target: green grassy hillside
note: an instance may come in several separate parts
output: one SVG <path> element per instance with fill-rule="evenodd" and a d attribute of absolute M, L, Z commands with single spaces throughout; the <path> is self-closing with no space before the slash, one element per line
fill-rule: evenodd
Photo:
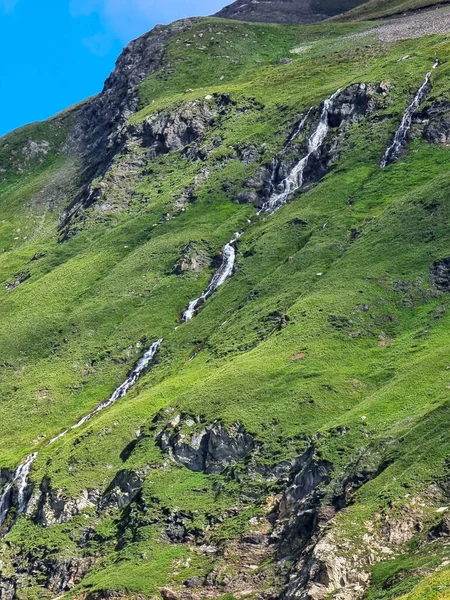
<path fill-rule="evenodd" d="M 144 164 L 125 201 L 119 175 L 110 173 L 107 203 L 86 210 L 79 234 L 61 244 L 57 220 L 77 187 L 76 162 L 63 148 L 74 112 L 14 132 L 0 140 L 0 281 L 0 467 L 13 470 L 31 451 L 40 452 L 31 472 L 35 503 L 51 488 L 65 503 L 89 493 L 103 494 L 122 471 L 137 473 L 142 480 L 139 494 L 129 506 L 100 508 L 89 502 L 58 522 L 33 512 L 19 516 L 0 548 L 0 596 L 17 574 L 16 598 L 154 598 L 189 597 L 183 582 L 220 566 L 222 581 L 200 590 L 198 598 L 276 597 L 286 584 L 274 553 L 257 563 L 262 583 L 228 589 L 225 581 L 239 573 L 241 542 L 256 523 L 274 524 L 265 520 L 286 483 L 254 475 L 251 460 L 270 467 L 299 456 L 313 441 L 320 459 L 332 465 L 333 476 L 323 490 L 324 502 L 335 502 L 348 472 L 371 473 L 327 526 L 340 556 L 353 557 L 357 568 L 370 574 L 366 599 L 434 599 L 448 596 L 448 549 L 444 536 L 432 535 L 445 515 L 450 451 L 449 358 L 450 295 L 435 286 L 429 276 L 433 263 L 450 255 L 450 153 L 447 144 L 428 144 L 421 135 L 423 124 L 415 123 L 412 143 L 399 160 L 383 170 L 378 164 L 411 98 L 438 55 L 440 61 L 424 109 L 449 101 L 449 36 L 441 35 L 383 45 L 371 37 L 357 37 L 366 23 L 331 23 L 309 26 L 252 25 L 206 18 L 167 44 L 164 66 L 139 87 L 140 110 L 130 118 L 134 126 L 162 111 L 172 112 L 190 102 L 227 94 L 228 108 L 203 135 L 201 157 L 172 151 Z M 357 83 L 389 84 L 374 113 L 347 128 L 337 162 L 318 184 L 299 194 L 272 216 L 257 215 L 253 205 L 234 202 L 248 180 L 281 149 L 299 118 L 338 89 Z M 169 459 L 156 442 L 159 428 L 179 413 L 229 427 L 238 420 L 257 442 L 257 455 L 218 475 L 192 471 Z M 145 349 L 158 338 L 165 338 L 153 367 L 128 395 L 81 427 L 47 447 L 47 442 L 91 411 L 119 385 Z M 236 231 L 242 231 L 235 272 L 189 323 L 179 323 L 183 311 L 206 287 L 214 270 L 213 260 Z M 84 565 L 71 584 L 61 589 L 47 576 L 53 564 L 74 565 Z M 189 247 L 205 257 L 203 269 L 177 274 L 174 268 Z M 183 519 L 186 536 L 176 542 L 164 531 Z M 195 186 L 194 196 L 180 211 L 173 208 L 187 188 Z M 243 145 L 256 149 L 257 159 L 247 164 L 239 158 Z M 386 522 L 404 532 L 396 538 L 386 532 Z M 27 150 L 31 140 L 38 144 L 37 154 Z"/>

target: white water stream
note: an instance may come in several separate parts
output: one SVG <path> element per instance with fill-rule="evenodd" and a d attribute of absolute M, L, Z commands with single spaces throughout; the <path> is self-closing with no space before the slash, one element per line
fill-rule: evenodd
<path fill-rule="evenodd" d="M 17 513 L 20 514 L 25 510 L 27 501 L 26 496 L 26 489 L 28 486 L 28 478 L 33 463 L 37 456 L 37 453 L 33 453 L 27 457 L 25 461 L 19 465 L 13 479 L 5 488 L 0 498 L 0 527 L 5 522 L 10 508 L 10 495 L 15 484 L 17 487 Z"/>
<path fill-rule="evenodd" d="M 417 92 L 413 100 L 404 112 L 401 123 L 394 136 L 393 141 L 386 151 L 380 163 L 380 167 L 384 168 L 397 159 L 404 144 L 407 138 L 408 133 L 412 125 L 412 120 L 420 105 L 425 99 L 427 94 L 427 90 L 432 73 L 432 70 L 426 74 L 425 80 Z M 433 70 L 439 65 L 439 61 L 437 59 L 433 66 Z"/>
<path fill-rule="evenodd" d="M 289 174 L 278 186 L 278 191 L 274 192 L 266 202 L 262 206 L 257 214 L 265 212 L 272 214 L 285 204 L 291 194 L 299 190 L 303 185 L 305 168 L 306 168 L 312 155 L 318 151 L 323 144 L 329 131 L 329 113 L 337 96 L 341 93 L 341 89 L 337 89 L 324 103 L 318 124 L 308 139 L 307 153 L 292 169 Z M 297 130 L 291 138 L 291 140 L 298 136 L 301 130 L 306 123 L 312 109 L 310 109 Z M 272 176 L 272 181 L 274 181 L 275 173 L 275 169 Z"/>
<path fill-rule="evenodd" d="M 220 266 L 213 276 L 209 285 L 200 297 L 190 302 L 188 307 L 182 317 L 182 322 L 189 322 L 195 315 L 197 310 L 232 274 L 236 258 L 236 253 L 235 242 L 242 234 L 238 232 L 233 237 L 231 241 L 225 245 L 222 251 L 222 261 Z"/>
<path fill-rule="evenodd" d="M 66 435 L 71 431 L 80 427 L 96 415 L 114 404 L 120 399 L 124 397 L 127 393 L 137 382 L 153 360 L 161 345 L 164 339 L 160 339 L 151 345 L 144 355 L 139 359 L 129 376 L 114 392 L 107 400 L 98 405 L 96 409 L 81 419 L 74 425 L 50 440 L 47 445 L 48 446 Z M 2 526 L 8 515 L 11 505 L 11 496 L 14 485 L 17 489 L 17 514 L 21 514 L 25 511 L 28 500 L 26 496 L 26 491 L 29 484 L 29 476 L 33 463 L 38 455 L 36 452 L 27 457 L 25 461 L 19 465 L 12 481 L 6 485 L 0 497 L 0 527 Z"/>

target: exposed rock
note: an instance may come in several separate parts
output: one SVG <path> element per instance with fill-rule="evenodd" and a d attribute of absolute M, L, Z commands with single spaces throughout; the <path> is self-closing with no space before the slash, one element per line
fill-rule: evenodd
<path fill-rule="evenodd" d="M 38 261 L 42 259 L 46 256 L 46 253 L 44 252 L 38 252 L 31 258 L 30 262 L 34 262 Z"/>
<path fill-rule="evenodd" d="M 329 132 L 324 142 L 315 152 L 310 155 L 302 176 L 302 187 L 307 188 L 321 179 L 330 169 L 337 159 L 348 128 L 362 118 L 374 112 L 377 106 L 377 85 L 359 83 L 350 86 L 338 94 L 331 104 L 327 115 Z M 243 191 L 238 195 L 237 202 L 241 203 L 248 201 L 253 203 L 260 207 L 277 191 L 298 163 L 308 152 L 308 138 L 317 127 L 319 118 L 322 112 L 322 105 L 315 111 L 311 110 L 309 114 L 294 127 L 280 153 L 273 159 L 271 164 L 263 165 L 254 176 L 248 179 L 245 184 L 248 191 Z M 299 127 L 302 121 L 303 128 Z"/>
<path fill-rule="evenodd" d="M 15 275 L 15 280 L 11 282 L 7 283 L 5 287 L 7 291 L 11 291 L 13 290 L 23 283 L 28 280 L 31 276 L 30 272 L 26 272 L 20 273 Z"/>
<path fill-rule="evenodd" d="M 92 178 L 103 173 L 108 165 L 108 158 L 117 151 L 117 147 L 121 142 L 121 134 L 128 119 L 139 107 L 136 87 L 150 75 L 162 67 L 164 59 L 164 46 L 166 42 L 185 31 L 198 22 L 197 18 L 178 20 L 167 26 L 157 25 L 153 30 L 133 41 L 124 49 L 117 62 L 114 70 L 106 81 L 102 93 L 87 102 L 80 108 L 75 128 L 68 142 L 68 148 L 95 162 L 89 170 Z"/>
<path fill-rule="evenodd" d="M 423 136 L 425 140 L 431 143 L 447 146 L 450 144 L 450 113 L 445 113 L 438 116 L 427 124 L 424 129 Z"/>
<path fill-rule="evenodd" d="M 44 571 L 48 578 L 46 586 L 52 593 L 64 593 L 74 588 L 77 584 L 86 574 L 91 568 L 95 562 L 93 558 L 73 558 L 69 559 L 54 560 L 49 563 Z"/>
<path fill-rule="evenodd" d="M 103 510 L 107 508 L 116 508 L 120 509 L 131 503 L 136 496 L 142 486 L 143 480 L 138 474 L 131 471 L 123 470 L 117 473 L 113 480 L 104 493 L 100 503 L 100 509 Z"/>
<path fill-rule="evenodd" d="M 212 126 L 214 118 L 218 116 L 218 106 L 220 102 L 216 104 L 202 100 L 197 100 L 186 104 L 176 112 L 165 112 L 150 116 L 141 123 L 131 128 L 130 133 L 133 138 L 141 141 L 143 146 L 148 149 L 148 158 L 150 159 L 158 155 L 181 150 L 204 135 L 207 128 Z"/>
<path fill-rule="evenodd" d="M 200 141 L 220 116 L 224 115 L 231 100 L 227 95 L 216 95 L 213 102 L 208 102 L 202 99 L 188 102 L 178 109 L 170 111 L 166 110 L 149 116 L 142 122 L 133 125 L 123 124 L 121 131 L 120 143 L 111 152 L 100 177 L 93 177 L 91 182 L 87 183 L 75 201 L 65 211 L 61 217 L 60 226 L 63 241 L 77 233 L 80 227 L 74 221 L 82 219 L 87 208 L 95 204 L 98 212 L 105 213 L 121 210 L 132 199 L 136 185 L 142 177 L 143 170 L 149 162 L 159 155 L 180 151 L 187 152 L 190 146 Z M 189 156 L 194 159 L 198 158 L 202 151 L 195 145 L 190 151 Z M 185 204 L 180 204 L 180 208 Z"/>
<path fill-rule="evenodd" d="M 320 505 L 323 495 L 322 486 L 330 482 L 332 468 L 331 464 L 318 458 L 315 449 L 311 446 L 297 461 L 292 471 L 290 483 L 282 495 L 274 516 L 276 525 L 272 537 L 278 541 L 278 552 L 282 555 L 290 554 L 304 549 L 306 545 L 310 543 L 312 535 L 317 524 L 317 518 L 320 511 Z"/>
<path fill-rule="evenodd" d="M 282 557 L 293 553 L 296 558 L 285 593 L 285 598 L 299 598 L 303 600 L 323 600 L 331 595 L 342 600 L 356 599 L 362 595 L 370 580 L 370 565 L 375 563 L 379 557 L 390 553 L 385 541 L 377 536 L 364 536 L 364 543 L 360 539 L 354 549 L 352 541 L 346 538 L 338 540 L 332 526 L 336 514 L 351 503 L 355 491 L 382 472 L 389 464 L 380 454 L 369 449 L 347 465 L 344 473 L 333 482 L 332 465 L 318 459 L 312 447 L 299 460 L 297 467 L 301 469 L 295 476 L 292 483 L 283 494 L 276 513 L 275 534 Z M 325 486 L 334 485 L 336 491 L 331 504 L 325 495 Z M 391 523 L 391 515 L 385 521 Z M 412 528 L 408 526 L 409 533 Z"/>
<path fill-rule="evenodd" d="M 208 263 L 207 257 L 203 254 L 197 251 L 193 245 L 189 244 L 185 249 L 181 258 L 175 266 L 174 269 L 175 274 L 179 275 L 187 271 L 196 272 L 201 272 Z"/>
<path fill-rule="evenodd" d="M 27 160 L 33 160 L 39 158 L 41 159 L 46 157 L 50 150 L 50 143 L 44 140 L 40 141 L 36 141 L 30 140 L 22 149 L 23 154 Z"/>
<path fill-rule="evenodd" d="M 166 426 L 157 436 L 157 440 L 162 450 L 170 454 L 173 459 L 193 471 L 209 473 L 222 473 L 227 467 L 248 456 L 255 447 L 255 440 L 238 422 L 227 428 L 217 421 L 206 426 L 197 420 L 184 416 L 183 418 L 179 417 Z"/>
<path fill-rule="evenodd" d="M 89 187 L 96 178 L 103 177 L 110 167 L 114 158 L 123 148 L 128 137 L 128 119 L 139 107 L 137 88 L 147 77 L 162 67 L 164 60 L 166 42 L 185 31 L 198 21 L 197 17 L 177 21 L 167 26 L 157 25 L 153 30 L 133 41 L 124 49 L 117 62 L 114 70 L 106 81 L 102 93 L 81 105 L 76 111 L 75 122 L 65 146 L 65 153 L 73 154 L 81 159 L 80 179 L 84 184 L 81 190 L 62 216 L 61 223 L 64 239 L 68 222 L 84 205 L 89 205 L 95 200 Z"/>
<path fill-rule="evenodd" d="M 59 594 L 67 592 L 74 588 L 92 567 L 95 562 L 93 558 L 82 558 L 78 557 L 66 558 L 51 556 L 39 552 L 35 554 L 31 552 L 24 556 L 13 557 L 12 564 L 14 571 L 14 576 L 4 576 L 2 566 L 0 562 L 0 600 L 17 600 L 17 591 L 27 589 L 30 577 L 37 579 L 42 587 L 54 594 Z"/>
<path fill-rule="evenodd" d="M 430 271 L 430 276 L 433 283 L 439 290 L 444 291 L 450 291 L 450 257 L 440 260 L 435 262 L 432 267 Z"/>
<path fill-rule="evenodd" d="M 99 499 L 100 493 L 96 490 L 84 490 L 78 498 L 67 498 L 65 494 L 60 490 L 56 490 L 52 489 L 49 479 L 44 479 L 41 484 L 39 490 L 39 495 L 32 498 L 27 510 L 27 514 L 32 514 L 35 521 L 42 525 L 47 527 L 55 524 L 68 522 L 74 516 L 80 514 L 87 509 L 96 507 Z"/>
<path fill-rule="evenodd" d="M 313 23 L 344 12 L 362 4 L 366 0 L 340 0 L 336 1 L 330 0 L 238 0 L 219 11 L 215 16 L 223 18 L 227 18 L 245 21 L 283 23 Z"/>

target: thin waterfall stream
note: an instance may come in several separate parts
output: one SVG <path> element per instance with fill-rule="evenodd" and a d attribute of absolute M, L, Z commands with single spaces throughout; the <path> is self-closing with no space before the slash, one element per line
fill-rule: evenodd
<path fill-rule="evenodd" d="M 5 488 L 0 498 L 0 528 L 3 524 L 7 517 L 11 506 L 10 502 L 10 498 L 13 491 L 14 484 L 17 484 L 17 490 L 18 494 L 17 499 L 17 513 L 20 514 L 25 510 L 27 501 L 25 492 L 28 485 L 28 479 L 33 463 L 37 456 L 37 453 L 33 453 L 28 456 L 24 462 L 20 464 L 16 471 L 13 479 Z"/>
<path fill-rule="evenodd" d="M 124 397 L 127 393 L 139 380 L 155 357 L 164 339 L 159 339 L 150 346 L 143 356 L 139 359 L 128 377 L 113 393 L 107 400 L 98 405 L 96 409 L 81 419 L 71 427 L 65 430 L 53 438 L 47 443 L 47 447 L 68 434 L 72 430 L 79 428 L 93 417 L 114 404 L 120 399 Z M 4 524 L 13 505 L 12 500 L 15 486 L 17 490 L 16 515 L 20 514 L 25 511 L 28 503 L 27 492 L 29 485 L 29 476 L 33 464 L 38 455 L 37 451 L 29 455 L 18 467 L 11 482 L 6 485 L 0 497 L 0 527 Z"/>
<path fill-rule="evenodd" d="M 329 131 L 329 111 L 332 109 L 334 101 L 343 90 L 339 89 L 324 101 L 318 124 L 308 139 L 307 148 L 307 153 L 291 170 L 288 175 L 281 183 L 277 185 L 277 191 L 274 191 L 268 200 L 262 205 L 257 214 L 265 212 L 272 214 L 284 205 L 288 200 L 290 195 L 299 190 L 303 186 L 304 180 L 304 173 L 307 166 L 312 155 L 318 151 L 323 144 Z M 296 138 L 304 127 L 313 108 L 311 108 L 300 124 L 298 129 L 290 139 L 290 141 Z M 273 186 L 276 173 L 276 165 L 275 163 L 271 181 Z"/>
<path fill-rule="evenodd" d="M 426 74 L 425 80 L 415 95 L 413 100 L 404 112 L 401 122 L 394 136 L 392 143 L 386 151 L 380 163 L 380 167 L 384 168 L 397 159 L 407 138 L 408 133 L 411 128 L 414 115 L 428 94 L 428 88 L 432 73 L 432 70 Z M 433 65 L 433 69 L 437 68 L 439 64 L 439 60 L 436 60 Z"/>
<path fill-rule="evenodd" d="M 222 251 L 222 263 L 213 276 L 210 283 L 201 296 L 190 302 L 188 307 L 181 318 L 183 323 L 190 321 L 195 315 L 199 307 L 203 305 L 206 300 L 231 276 L 234 268 L 236 257 L 236 250 L 235 243 L 242 233 L 238 232 L 233 236 L 232 240 L 225 245 Z"/>

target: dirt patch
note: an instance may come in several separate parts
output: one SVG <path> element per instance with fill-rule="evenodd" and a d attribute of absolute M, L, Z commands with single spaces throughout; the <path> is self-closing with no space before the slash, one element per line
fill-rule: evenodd
<path fill-rule="evenodd" d="M 439 7 L 439 8 L 392 19 L 386 23 L 356 35 L 355 37 L 362 37 L 371 34 L 375 34 L 379 41 L 390 43 L 408 39 L 420 38 L 428 35 L 445 34 L 450 32 L 450 7 Z"/>

